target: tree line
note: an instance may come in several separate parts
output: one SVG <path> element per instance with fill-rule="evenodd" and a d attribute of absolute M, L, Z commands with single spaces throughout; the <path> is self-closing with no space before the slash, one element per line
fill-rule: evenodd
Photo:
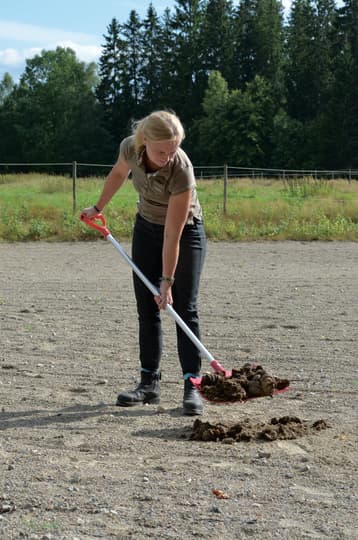
<path fill-rule="evenodd" d="M 281 0 L 176 0 L 173 10 L 168 9 L 159 17 L 151 2 L 142 20 L 134 9 L 123 24 L 114 17 L 107 26 L 98 64 L 80 62 L 72 49 L 45 50 L 26 62 L 25 70 L 16 85 L 8 73 L 0 83 L 0 162 L 68 162 L 74 160 L 90 163 L 111 163 L 115 160 L 121 138 L 129 134 L 132 122 L 154 110 L 163 108 L 175 111 L 181 118 L 186 130 L 186 138 L 183 145 L 196 165 L 216 165 L 225 163 L 242 167 L 339 169 L 358 168 L 358 0 L 341 0 L 338 6 L 334 0 L 293 0 L 289 15 L 285 17 Z"/>

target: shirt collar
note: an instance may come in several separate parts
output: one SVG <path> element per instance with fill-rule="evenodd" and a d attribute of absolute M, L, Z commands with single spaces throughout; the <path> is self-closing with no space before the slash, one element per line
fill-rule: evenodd
<path fill-rule="evenodd" d="M 145 161 L 144 159 L 145 147 L 144 147 L 137 156 L 136 161 L 137 165 L 143 169 L 146 173 Z M 156 171 L 147 173 L 153 176 L 154 176 L 160 172 L 163 173 L 163 172 L 167 172 L 171 167 L 173 162 L 172 158 L 167 164 Z"/>

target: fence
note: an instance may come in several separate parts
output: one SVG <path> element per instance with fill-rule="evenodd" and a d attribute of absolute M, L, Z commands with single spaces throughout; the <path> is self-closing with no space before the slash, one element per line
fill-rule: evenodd
<path fill-rule="evenodd" d="M 227 185 L 230 178 L 244 178 L 261 179 L 265 178 L 286 180 L 292 178 L 300 178 L 311 177 L 315 179 L 347 179 L 349 182 L 353 180 L 358 180 L 358 170 L 351 169 L 331 170 L 309 169 L 287 169 L 236 167 L 225 164 L 220 166 L 194 166 L 194 171 L 197 179 L 205 180 L 212 179 L 223 179 L 224 213 L 226 213 Z M 28 171 L 37 171 L 42 168 L 46 168 L 48 172 L 60 174 L 61 173 L 70 176 L 72 180 L 73 204 L 73 210 L 76 211 L 77 205 L 77 181 L 80 169 L 83 177 L 88 176 L 94 171 L 94 175 L 102 175 L 103 171 L 109 171 L 113 165 L 107 164 L 103 164 L 85 163 L 75 161 L 66 163 L 0 163 L 3 173 L 15 172 L 14 170 L 23 172 Z"/>

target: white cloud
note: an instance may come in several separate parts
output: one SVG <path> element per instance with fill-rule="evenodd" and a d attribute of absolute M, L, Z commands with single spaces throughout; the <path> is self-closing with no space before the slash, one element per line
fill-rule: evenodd
<path fill-rule="evenodd" d="M 87 62 L 97 61 L 101 53 L 101 47 L 94 45 L 84 45 L 70 41 L 60 41 L 49 49 L 54 49 L 58 46 L 65 48 L 70 48 L 74 50 L 78 59 L 82 61 Z"/>
<path fill-rule="evenodd" d="M 94 45 L 83 45 L 70 41 L 60 41 L 60 42 L 48 44 L 43 47 L 34 47 L 26 49 L 19 49 L 9 48 L 0 50 L 0 66 L 6 67 L 10 68 L 25 65 L 25 60 L 33 58 L 36 55 L 41 54 L 41 50 L 55 50 L 57 47 L 70 48 L 74 50 L 78 59 L 86 63 L 93 62 L 97 62 L 101 53 L 101 48 Z"/>
<path fill-rule="evenodd" d="M 54 50 L 58 46 L 66 48 L 68 47 L 74 50 L 78 59 L 85 62 L 97 62 L 101 53 L 101 48 L 99 44 L 100 37 L 89 34 L 63 31 L 58 29 L 53 29 L 19 23 L 12 21 L 8 21 L 0 20 L 0 77 L 2 72 L 24 69 L 25 65 L 25 60 L 32 58 L 43 50 Z M 10 45 L 1 48 L 1 44 Z M 30 45 L 27 47 L 20 46 L 26 44 Z"/>
<path fill-rule="evenodd" d="M 7 66 L 16 66 L 23 63 L 23 57 L 20 52 L 15 49 L 11 48 L 6 48 L 8 49 L 0 50 L 0 65 Z"/>
<path fill-rule="evenodd" d="M 64 30 L 20 23 L 13 21 L 0 20 L 0 39 L 5 40 L 39 43 L 56 42 L 66 40 L 81 43 L 98 42 L 98 36 L 77 32 L 69 32 Z"/>

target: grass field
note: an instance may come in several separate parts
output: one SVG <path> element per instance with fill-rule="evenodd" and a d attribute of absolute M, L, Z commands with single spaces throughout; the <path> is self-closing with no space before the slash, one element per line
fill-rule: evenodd
<path fill-rule="evenodd" d="M 279 180 L 251 179 L 229 179 L 226 201 L 224 206 L 224 180 L 199 180 L 198 193 L 203 208 L 207 238 L 214 240 L 250 241 L 259 240 L 358 240 L 358 182 L 343 180 L 318 180 L 309 177 L 302 179 Z M 31 240 L 68 241 L 92 239 L 98 237 L 98 233 L 82 224 L 79 219 L 80 208 L 95 204 L 105 178 L 81 178 L 76 181 L 76 209 L 74 213 L 72 178 L 39 174 L 5 174 L 0 176 L 0 241 L 27 241 Z M 123 239 L 130 239 L 136 208 L 137 195 L 129 181 L 122 188 L 105 210 L 107 221 L 113 235 Z"/>

